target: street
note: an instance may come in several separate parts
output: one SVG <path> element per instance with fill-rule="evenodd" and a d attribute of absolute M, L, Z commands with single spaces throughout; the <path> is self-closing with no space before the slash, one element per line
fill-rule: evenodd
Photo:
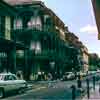
<path fill-rule="evenodd" d="M 74 85 L 76 87 L 75 98 L 80 99 L 81 95 L 81 91 L 80 93 L 79 89 L 77 89 L 77 80 L 64 81 L 56 80 L 54 81 L 42 81 L 30 83 L 27 85 L 29 85 L 31 89 L 25 90 L 25 92 L 23 93 L 17 94 L 11 93 L 7 94 L 7 96 L 3 99 L 1 100 L 23 100 L 27 99 L 25 100 L 33 99 L 37 100 L 42 99 L 42 100 L 46 99 L 49 100 L 53 99 L 51 100 L 55 99 L 53 100 L 69 99 L 69 100 L 72 99 L 72 90 L 71 86 Z M 86 76 L 82 81 L 82 88 L 86 89 L 84 90 L 88 89 L 85 87 L 87 87 L 86 82 Z M 90 88 L 94 86 L 93 85 L 92 76 L 91 76 L 89 77 L 88 77 L 90 81 L 89 84 L 90 82 Z"/>
<path fill-rule="evenodd" d="M 71 87 L 74 83 L 75 86 L 76 84 L 77 86 L 76 81 L 69 81 L 63 82 L 59 81 L 57 82 L 51 83 L 49 87 L 49 84 L 48 87 L 45 87 L 46 85 L 47 84 L 43 85 L 43 87 L 38 88 L 26 91 L 25 93 L 18 95 L 18 94 L 14 96 L 12 95 L 9 97 L 7 97 L 4 99 L 1 100 L 24 100 L 27 99 L 25 100 L 33 99 L 37 100 L 42 99 L 52 100 L 50 99 L 54 100 L 52 99 L 56 100 L 67 99 L 71 99 L 72 97 L 72 91 Z M 80 93 L 78 90 L 76 93 L 77 98 L 79 98 L 81 94 Z"/>

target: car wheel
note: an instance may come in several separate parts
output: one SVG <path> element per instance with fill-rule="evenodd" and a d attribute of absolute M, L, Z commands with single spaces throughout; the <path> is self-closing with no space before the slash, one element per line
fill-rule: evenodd
<path fill-rule="evenodd" d="M 0 98 L 3 98 L 4 96 L 4 92 L 3 88 L 0 88 Z"/>
<path fill-rule="evenodd" d="M 26 91 L 22 88 L 21 87 L 18 91 L 18 94 L 24 93 Z"/>

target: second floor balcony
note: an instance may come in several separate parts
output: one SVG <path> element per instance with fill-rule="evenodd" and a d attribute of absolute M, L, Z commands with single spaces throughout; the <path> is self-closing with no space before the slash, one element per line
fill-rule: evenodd
<path fill-rule="evenodd" d="M 35 26 L 27 27 L 18 27 L 11 30 L 11 36 L 13 40 L 18 41 L 29 41 L 33 40 L 40 39 L 41 36 L 45 36 L 44 37 L 48 35 L 48 34 L 53 35 L 53 33 L 57 32 L 55 31 L 57 30 L 49 26 L 45 25 L 41 27 L 40 25 L 33 25 Z"/>
<path fill-rule="evenodd" d="M 14 27 L 12 30 L 15 32 L 22 32 L 22 33 L 30 31 L 37 31 L 40 32 L 38 31 L 48 32 L 52 32 L 50 31 L 55 32 L 57 30 L 53 27 L 48 25 L 42 25 L 44 26 L 40 25 L 30 25 L 32 26 L 27 26 L 21 27 L 23 26 Z"/>

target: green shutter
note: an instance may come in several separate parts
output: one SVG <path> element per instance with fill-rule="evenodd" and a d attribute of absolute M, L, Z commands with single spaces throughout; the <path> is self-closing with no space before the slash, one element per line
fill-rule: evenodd
<path fill-rule="evenodd" d="M 5 19 L 5 39 L 10 40 L 11 38 L 11 31 L 10 33 L 11 27 L 11 21 L 9 16 L 6 16 Z"/>

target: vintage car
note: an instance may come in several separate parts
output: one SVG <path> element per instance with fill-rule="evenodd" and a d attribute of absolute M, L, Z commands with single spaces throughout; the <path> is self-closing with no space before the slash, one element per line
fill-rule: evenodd
<path fill-rule="evenodd" d="M 18 92 L 24 90 L 27 86 L 27 84 L 25 80 L 18 80 L 15 74 L 9 73 L 1 73 L 0 76 L 0 98 L 2 98 L 6 95 L 4 94 L 10 91 L 15 91 L 16 90 Z"/>

